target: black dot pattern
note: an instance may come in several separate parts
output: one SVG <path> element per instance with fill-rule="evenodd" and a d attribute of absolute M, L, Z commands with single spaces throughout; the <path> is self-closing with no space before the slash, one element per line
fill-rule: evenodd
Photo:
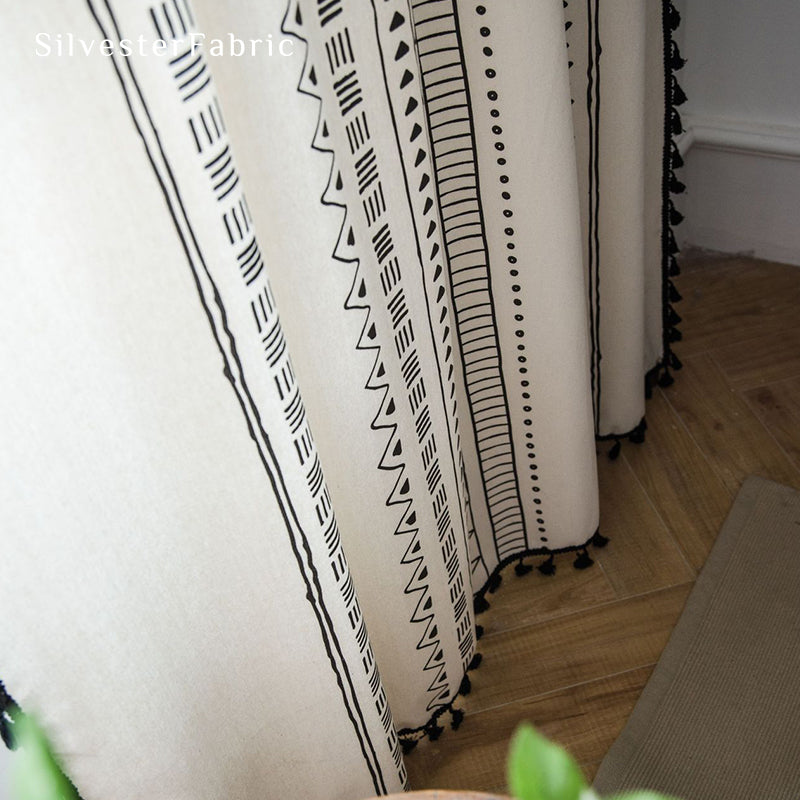
<path fill-rule="evenodd" d="M 504 172 L 499 175 L 500 197 L 503 201 L 502 215 L 508 223 L 503 230 L 505 237 L 506 260 L 509 265 L 509 276 L 513 279 L 519 277 L 519 271 L 515 266 L 519 259 L 512 253 L 516 248 L 514 226 L 509 222 L 515 214 L 509 203 L 512 197 L 510 176 Z M 536 515 L 538 539 L 541 544 L 547 543 L 545 521 L 541 506 L 543 501 L 535 495 L 540 493 L 538 470 L 533 433 L 525 431 L 525 448 L 528 465 L 528 481 Z M 528 373 L 524 327 L 520 326 L 513 331 L 519 342 L 517 346 L 516 367 L 519 377 L 519 385 L 524 403 L 522 407 L 524 414 L 522 421 L 526 429 L 533 426 L 530 384 Z M 505 156 L 506 144 L 503 140 L 502 110 L 499 106 L 501 99 L 497 90 L 491 88 L 485 95 L 492 105 L 489 112 L 492 122 L 490 130 L 494 138 L 494 149 L 498 154 L 496 161 L 499 167 L 505 167 L 508 161 Z M 521 285 L 514 281 L 511 285 L 512 301 L 515 308 L 514 321 L 522 324 L 525 320 Z M 488 80 L 495 80 L 497 73 L 493 61 L 494 51 L 488 43 L 481 49 L 485 61 L 484 74 Z M 487 40 L 492 36 L 490 24 L 482 24 L 479 30 L 480 36 Z M 486 16 L 486 6 L 477 4 L 474 12 L 480 17 Z"/>

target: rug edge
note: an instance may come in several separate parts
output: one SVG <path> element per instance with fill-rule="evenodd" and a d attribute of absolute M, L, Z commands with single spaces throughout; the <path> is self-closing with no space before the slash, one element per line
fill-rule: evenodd
<path fill-rule="evenodd" d="M 715 588 L 733 554 L 763 492 L 788 491 L 795 493 L 794 489 L 756 475 L 750 475 L 743 482 L 731 505 L 716 540 L 688 598 L 680 617 L 654 670 L 622 731 L 605 756 L 596 774 L 593 786 L 597 792 L 606 793 L 632 788 L 625 783 L 631 762 L 650 729 L 650 724 L 671 685 L 675 673 L 681 664 L 680 655 L 692 641 L 700 628 L 713 598 Z M 685 610 L 694 605 L 691 616 L 686 615 Z"/>

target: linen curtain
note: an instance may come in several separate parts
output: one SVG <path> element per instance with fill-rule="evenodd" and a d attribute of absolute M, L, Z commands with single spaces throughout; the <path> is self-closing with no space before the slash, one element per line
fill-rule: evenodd
<path fill-rule="evenodd" d="M 400 790 L 406 782 L 401 748 L 461 717 L 453 701 L 470 686 L 466 670 L 477 665 L 475 617 L 506 565 L 555 571 L 554 554 L 572 550 L 578 568 L 592 564 L 588 545 L 601 545 L 594 439 L 644 438 L 645 377 L 668 382 L 675 367 L 673 205 L 676 130 L 674 10 L 656 0 L 269 0 L 83 0 L 3 5 L 4 171 L 1 332 L 3 356 L 3 580 L 0 589 L 0 675 L 19 706 L 38 715 L 83 798 L 356 798 Z"/>

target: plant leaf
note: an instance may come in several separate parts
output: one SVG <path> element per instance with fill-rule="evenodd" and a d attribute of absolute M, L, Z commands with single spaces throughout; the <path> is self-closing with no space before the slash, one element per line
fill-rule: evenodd
<path fill-rule="evenodd" d="M 12 762 L 11 790 L 14 800 L 80 800 L 72 785 L 62 772 L 51 750 L 45 735 L 31 715 L 12 711 L 14 744 L 19 748 Z"/>
<path fill-rule="evenodd" d="M 508 765 L 508 782 L 511 793 L 518 800 L 578 800 L 586 785 L 582 774 L 575 763 L 565 750 L 550 742 L 536 731 L 531 725 L 524 723 L 518 727 L 511 741 Z"/>

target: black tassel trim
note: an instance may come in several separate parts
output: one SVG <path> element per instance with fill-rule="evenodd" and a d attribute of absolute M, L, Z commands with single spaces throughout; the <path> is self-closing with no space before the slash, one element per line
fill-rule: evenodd
<path fill-rule="evenodd" d="M 667 16 L 667 24 L 670 31 L 674 31 L 679 27 L 681 18 L 679 13 L 672 3 L 668 3 L 665 11 Z"/>
<path fill-rule="evenodd" d="M 669 189 L 671 194 L 681 194 L 685 192 L 686 188 L 685 184 L 678 180 L 674 173 L 671 173 L 669 183 Z M 680 249 L 673 243 L 673 249 L 670 250 L 671 254 L 676 254 Z M 670 237 L 672 234 L 670 230 Z"/>
<path fill-rule="evenodd" d="M 435 724 L 430 727 L 427 731 L 428 738 L 432 741 L 436 741 L 444 731 L 444 727 Z"/>
<path fill-rule="evenodd" d="M 677 169 L 684 166 L 684 162 L 677 145 L 674 141 L 670 141 L 670 149 L 671 165 L 673 169 Z"/>
<path fill-rule="evenodd" d="M 648 374 L 645 383 L 645 396 L 649 398 L 655 385 L 665 388 L 675 382 L 671 371 L 679 369 L 681 365 L 671 346 L 683 338 L 677 326 L 682 321 L 672 306 L 682 298 L 670 279 L 681 274 L 676 256 L 680 250 L 672 228 L 682 222 L 683 216 L 675 207 L 671 196 L 685 192 L 686 185 L 676 177 L 676 172 L 684 163 L 674 138 L 683 132 L 682 119 L 676 107 L 686 102 L 686 96 L 674 74 L 686 64 L 672 35 L 680 23 L 680 15 L 670 0 L 664 0 L 662 15 L 664 86 L 664 146 L 662 162 L 662 261 L 663 355 L 661 361 Z"/>
<path fill-rule="evenodd" d="M 523 558 L 520 558 L 518 563 L 514 567 L 515 574 L 519 577 L 523 576 L 530 573 L 533 569 L 533 566 L 525 563 Z"/>
<path fill-rule="evenodd" d="M 492 587 L 497 588 L 501 585 L 501 571 L 514 563 L 516 572 L 519 567 L 523 568 L 525 574 L 532 570 L 531 566 L 523 563 L 523 559 L 533 556 L 545 554 L 548 558 L 536 568 L 545 575 L 553 575 L 556 569 L 555 555 L 570 552 L 576 553 L 575 566 L 580 569 L 585 569 L 594 563 L 588 552 L 588 546 L 600 548 L 605 547 L 609 540 L 600 534 L 599 529 L 583 544 L 552 550 L 544 548 L 529 549 L 501 561 L 475 596 L 474 601 L 476 613 L 488 609 L 489 605 L 484 596 Z M 408 728 L 397 731 L 403 754 L 409 754 L 424 737 L 434 741 L 443 733 L 444 727 L 440 722 L 442 715 L 449 713 L 451 718 L 451 728 L 455 729 L 459 727 L 465 716 L 463 711 L 454 707 L 455 700 L 469 694 L 473 689 L 472 681 L 468 674 L 476 669 L 481 665 L 483 658 L 481 653 L 475 652 L 465 671 L 457 692 L 451 701 L 438 709 L 425 725 L 413 729 Z M 483 626 L 475 625 L 476 639 L 480 639 L 484 633 Z"/>
<path fill-rule="evenodd" d="M 539 572 L 544 575 L 550 576 L 554 575 L 556 571 L 556 567 L 554 561 L 554 555 L 550 554 L 549 558 L 541 564 L 537 566 Z"/>
<path fill-rule="evenodd" d="M 675 76 L 673 73 L 671 82 L 672 102 L 675 107 L 683 104 L 687 101 L 687 96 L 676 80 Z"/>
<path fill-rule="evenodd" d="M 679 70 L 684 66 L 686 62 L 681 55 L 677 44 L 670 36 L 669 41 L 669 61 L 668 61 L 670 69 L 674 72 Z M 671 31 L 675 31 L 676 27 L 671 27 Z M 672 8 L 672 2 L 668 3 Z"/>
<path fill-rule="evenodd" d="M 628 435 L 628 439 L 631 443 L 638 444 L 644 444 L 647 427 L 647 423 L 644 417 L 640 422 Z"/>
<path fill-rule="evenodd" d="M 657 384 L 658 375 L 655 368 L 646 373 L 644 382 L 645 386 L 645 399 L 651 399 L 653 390 Z"/>
<path fill-rule="evenodd" d="M 591 545 L 597 548 L 602 548 L 606 547 L 610 540 L 606 537 L 602 535 L 598 529 L 595 533 L 590 541 Z"/>
<path fill-rule="evenodd" d="M 621 452 L 623 439 L 635 444 L 642 444 L 645 440 L 645 434 L 647 427 L 646 419 L 642 418 L 638 424 L 628 432 L 619 434 L 610 434 L 596 437 L 596 441 L 613 441 L 614 443 L 607 453 L 609 459 L 613 461 L 617 459 Z M 648 399 L 652 393 L 652 386 L 658 378 L 651 370 L 645 377 L 645 395 Z"/>
<path fill-rule="evenodd" d="M 475 597 L 474 604 L 474 611 L 476 615 L 482 613 L 486 611 L 490 608 L 490 603 L 486 599 L 483 594 L 479 594 L 479 595 Z"/>
<path fill-rule="evenodd" d="M 468 695 L 472 689 L 472 683 L 467 673 L 478 668 L 482 662 L 482 655 L 476 651 L 467 667 L 457 693 L 450 702 L 439 708 L 425 725 L 414 729 L 403 729 L 397 732 L 403 754 L 409 754 L 423 738 L 427 738 L 435 742 L 445 730 L 440 721 L 444 714 L 450 713 L 450 727 L 454 730 L 460 726 L 465 716 L 463 710 L 456 708 L 454 704 L 458 698 Z"/>
<path fill-rule="evenodd" d="M 593 559 L 589 556 L 588 551 L 584 549 L 577 557 L 573 563 L 574 568 L 580 570 L 586 569 L 594 564 Z"/>
<path fill-rule="evenodd" d="M 486 591 L 493 594 L 500 586 L 502 582 L 502 575 L 498 572 L 491 576 L 489 580 L 486 585 Z"/>

